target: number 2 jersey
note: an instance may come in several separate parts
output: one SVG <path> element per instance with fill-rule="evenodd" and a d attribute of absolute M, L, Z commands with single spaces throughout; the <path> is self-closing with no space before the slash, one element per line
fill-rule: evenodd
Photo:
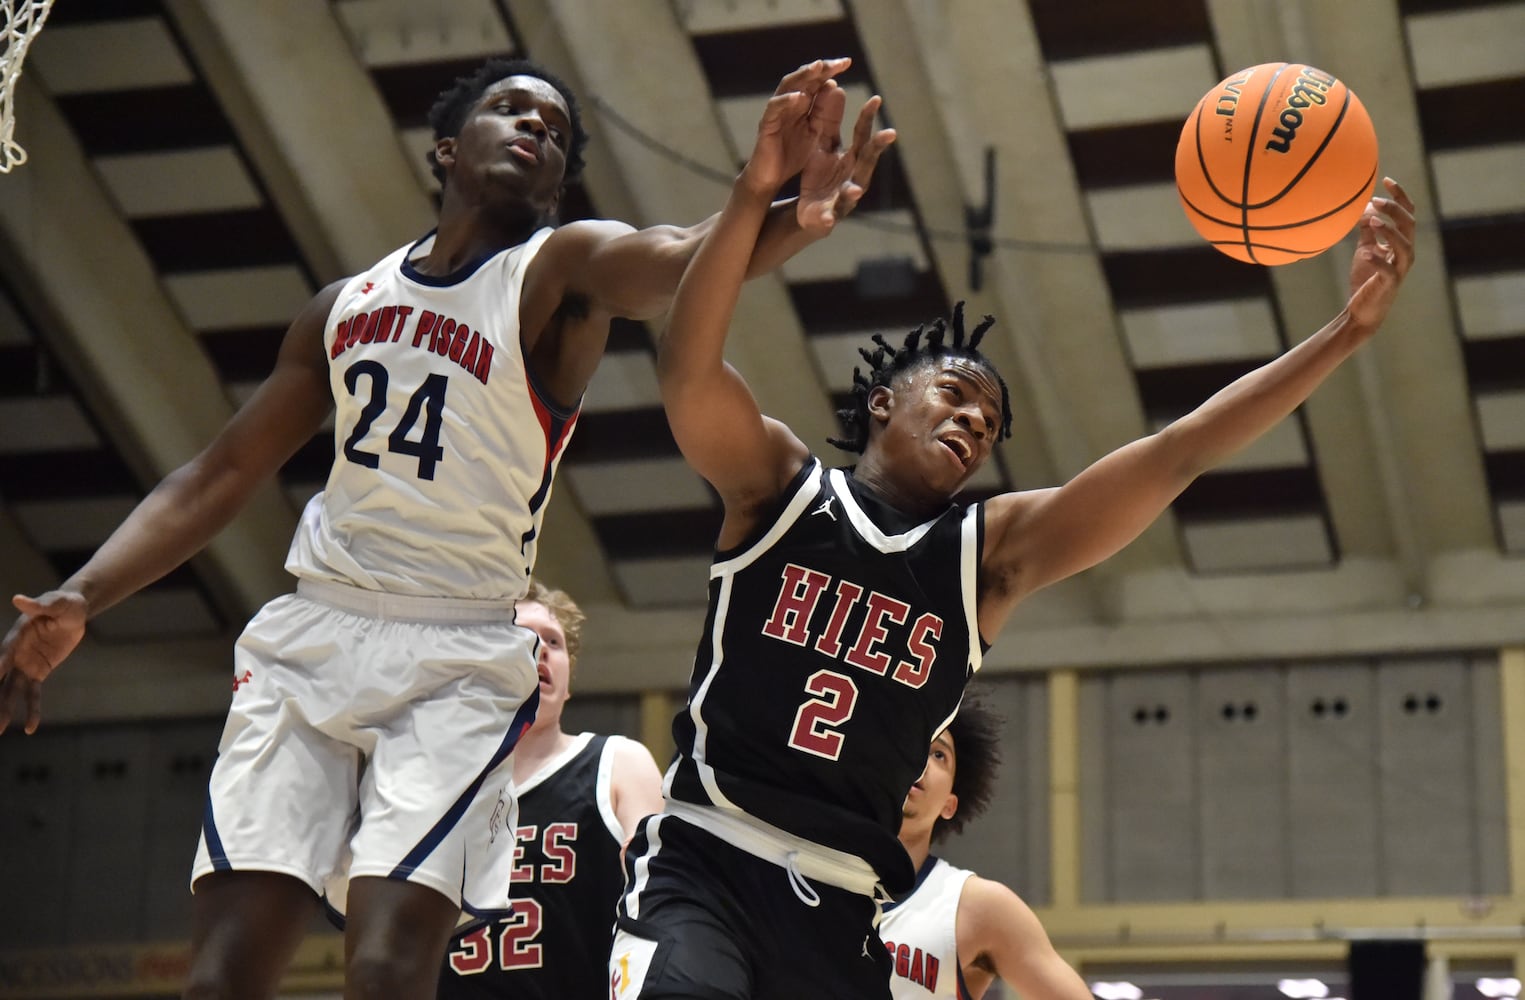
<path fill-rule="evenodd" d="M 433 235 L 393 253 L 344 285 L 327 319 L 324 338 L 335 405 L 335 460 L 324 489 L 308 502 L 286 561 L 294 575 L 396 594 L 513 601 L 524 593 L 554 472 L 575 425 L 577 411 L 560 408 L 536 386 L 521 348 L 519 318 L 521 288 L 527 267 L 552 230 L 547 227 L 526 241 L 439 277 L 422 274 L 411 264 L 432 246 Z"/>
<path fill-rule="evenodd" d="M 821 845 L 863 858 L 892 894 L 909 889 L 915 874 L 897 837 L 904 798 L 925 766 L 929 743 L 954 714 L 982 653 L 977 630 L 977 576 L 983 531 L 982 506 L 952 507 L 922 523 L 893 509 L 841 469 L 826 470 L 813 457 L 785 491 L 776 517 L 743 546 L 717 554 L 711 569 L 706 630 L 696 656 L 687 706 L 673 724 L 679 756 L 668 772 L 664 790 L 671 799 L 734 810 Z"/>
<path fill-rule="evenodd" d="M 439 1000 L 480 1000 L 509 997 L 519 1000 L 603 1000 L 609 996 L 607 965 L 617 900 L 625 879 L 619 856 L 624 834 L 614 811 L 611 789 L 615 745 L 625 737 L 582 733 L 564 753 L 548 763 L 518 789 L 519 807 L 512 885 L 513 915 L 466 931 L 452 941 L 438 987 Z"/>

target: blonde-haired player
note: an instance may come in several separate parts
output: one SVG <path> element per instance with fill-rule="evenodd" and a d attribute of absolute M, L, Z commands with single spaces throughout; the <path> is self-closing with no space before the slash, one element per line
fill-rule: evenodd
<path fill-rule="evenodd" d="M 513 869 L 513 915 L 467 929 L 452 941 L 437 993 L 441 1000 L 474 1000 L 508 996 L 523 1000 L 603 1000 L 608 994 L 606 963 L 615 905 L 624 881 L 620 854 L 640 819 L 662 810 L 661 775 L 649 751 L 641 743 L 616 735 L 568 734 L 561 724 L 580 650 L 584 614 L 569 595 L 532 579 L 527 595 L 516 604 L 516 623 L 538 635 L 539 710 L 531 728 L 521 737 L 514 754 L 513 775 L 518 795 L 516 863 Z"/>

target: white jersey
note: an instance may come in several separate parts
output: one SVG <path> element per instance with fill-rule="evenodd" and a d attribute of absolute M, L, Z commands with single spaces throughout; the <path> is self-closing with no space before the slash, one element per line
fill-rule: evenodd
<path fill-rule="evenodd" d="M 546 227 L 524 242 L 442 278 L 422 274 L 410 263 L 427 253 L 434 236 L 400 249 L 346 283 L 328 316 L 324 337 L 336 410 L 334 464 L 325 486 L 307 505 L 285 565 L 294 575 L 395 594 L 512 601 L 524 594 L 555 469 L 573 430 L 578 409 L 563 410 L 537 389 L 520 345 L 520 294 L 526 268 L 552 230 Z"/>
<path fill-rule="evenodd" d="M 964 886 L 974 872 L 953 866 L 940 859 L 930 858 L 919 873 L 916 886 L 909 895 L 895 903 L 886 905 L 878 930 L 892 960 L 891 995 L 895 1000 L 924 1000 L 929 997 L 948 998 L 968 998 L 957 952 L 956 923 L 959 903 Z"/>

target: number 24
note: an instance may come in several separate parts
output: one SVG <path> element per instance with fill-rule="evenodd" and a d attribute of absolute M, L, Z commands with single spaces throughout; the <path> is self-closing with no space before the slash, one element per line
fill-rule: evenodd
<path fill-rule="evenodd" d="M 436 463 L 445 456 L 439 441 L 448 379 L 444 374 L 434 373 L 429 375 L 410 398 L 400 420 L 387 438 L 388 451 L 417 458 L 417 477 L 426 480 L 434 480 Z M 357 395 L 361 376 L 369 378 L 369 397 L 362 409 L 357 422 L 342 446 L 342 453 L 347 460 L 369 468 L 377 468 L 381 462 L 379 454 L 361 449 L 359 445 L 386 407 L 389 375 L 385 367 L 375 360 L 361 360 L 350 366 L 344 373 L 344 383 L 351 395 Z M 423 415 L 423 427 L 417 441 L 407 438 Z"/>

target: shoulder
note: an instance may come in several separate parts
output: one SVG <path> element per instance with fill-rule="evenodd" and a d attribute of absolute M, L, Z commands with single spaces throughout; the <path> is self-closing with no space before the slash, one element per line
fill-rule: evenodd
<path fill-rule="evenodd" d="M 969 953 L 974 954 L 986 951 L 993 939 L 1010 935 L 1025 940 L 1035 933 L 1042 936 L 1041 926 L 1031 908 L 1009 887 L 999 882 L 971 873 L 965 882 L 959 899 L 958 922 L 960 940 L 967 940 L 977 946 Z"/>
<path fill-rule="evenodd" d="M 609 735 L 606 741 L 603 753 L 614 769 L 614 781 L 619 782 L 623 776 L 632 775 L 639 776 L 656 771 L 656 763 L 650 751 L 640 742 L 620 735 Z"/>
<path fill-rule="evenodd" d="M 553 257 L 560 255 L 590 254 L 609 242 L 638 231 L 634 227 L 621 221 L 604 219 L 583 219 L 557 227 L 546 239 L 541 251 L 541 257 L 549 253 Z"/>

